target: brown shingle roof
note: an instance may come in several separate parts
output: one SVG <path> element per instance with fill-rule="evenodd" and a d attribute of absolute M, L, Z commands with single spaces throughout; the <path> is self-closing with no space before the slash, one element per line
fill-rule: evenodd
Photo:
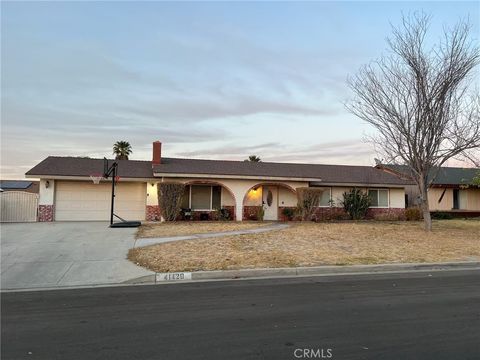
<path fill-rule="evenodd" d="M 58 157 L 50 156 L 31 169 L 25 174 L 32 176 L 38 175 L 57 176 L 88 176 L 97 173 L 103 173 L 103 159 L 98 159 L 74 157 Z M 133 178 L 153 178 L 152 165 L 150 161 L 124 160 L 117 160 L 118 164 L 118 175 L 122 177 Z M 109 160 L 111 165 L 113 160 Z"/>
<path fill-rule="evenodd" d="M 163 174 L 175 173 L 182 174 L 226 175 L 247 176 L 280 177 L 319 179 L 325 183 L 333 183 L 392 184 L 401 185 L 411 183 L 392 175 L 368 166 L 358 166 L 334 165 L 282 163 L 264 162 L 250 162 L 238 161 L 216 160 L 183 159 L 173 158 L 162 158 L 162 164 L 154 166 L 154 173 Z"/>
<path fill-rule="evenodd" d="M 436 175 L 434 170 L 432 170 L 430 175 L 429 180 L 435 175 L 432 184 L 435 185 L 465 185 L 472 184 L 475 177 L 480 174 L 480 168 L 471 168 L 449 167 L 442 167 L 437 169 Z M 411 177 L 412 173 L 408 166 L 404 165 L 390 164 L 381 164 L 376 167 L 380 169 L 384 168 L 388 170 L 388 169 L 393 171 L 401 176 L 407 177 Z"/>
<path fill-rule="evenodd" d="M 257 163 L 252 162 L 217 160 L 182 159 L 176 158 L 162 158 L 162 163 L 153 167 L 151 161 L 118 160 L 118 172 L 121 177 L 134 178 L 154 178 L 153 173 L 162 174 L 193 174 L 216 175 L 251 176 L 314 179 L 319 179 L 323 183 L 356 184 L 380 184 L 401 185 L 410 184 L 410 182 L 373 167 L 364 166 L 329 165 L 262 162 Z M 80 158 L 74 157 L 48 157 L 25 174 L 32 176 L 88 176 L 93 173 L 101 173 L 103 169 L 103 159 Z"/>

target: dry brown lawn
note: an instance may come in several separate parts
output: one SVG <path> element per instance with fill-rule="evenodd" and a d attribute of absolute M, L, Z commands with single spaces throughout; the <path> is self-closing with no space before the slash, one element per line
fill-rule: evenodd
<path fill-rule="evenodd" d="M 254 234 L 168 243 L 130 250 L 128 258 L 137 264 L 158 272 L 188 271 L 257 268 L 331 265 L 394 263 L 399 262 L 430 262 L 476 260 L 480 260 L 480 220 L 444 220 L 434 222 L 434 230 L 427 234 L 422 228 L 423 224 L 419 222 L 369 222 L 347 223 L 297 223 L 287 229 L 258 234 Z"/>
<path fill-rule="evenodd" d="M 143 224 L 138 230 L 136 234 L 137 238 L 150 238 L 157 237 L 178 236 L 214 232 L 219 232 L 241 230 L 258 228 L 266 225 L 264 223 L 252 222 L 230 222 L 214 221 L 210 222 L 204 221 L 183 221 L 181 222 L 177 222 L 151 223 Z"/>

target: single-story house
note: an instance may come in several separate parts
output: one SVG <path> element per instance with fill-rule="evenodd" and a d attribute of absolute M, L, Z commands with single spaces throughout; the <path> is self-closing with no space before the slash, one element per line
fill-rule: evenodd
<path fill-rule="evenodd" d="M 370 166 L 357 166 L 256 162 L 187 159 L 162 157 L 161 151 L 162 145 L 159 141 L 153 143 L 153 161 L 118 160 L 118 174 L 121 179 L 117 184 L 115 210 L 124 219 L 153 221 L 162 219 L 157 194 L 157 183 L 164 181 L 177 181 L 185 184 L 187 190 L 183 202 L 183 207 L 191 210 L 194 219 L 205 218 L 215 218 L 218 209 L 226 209 L 236 221 L 257 218 L 260 209 L 264 207 L 264 220 L 281 220 L 284 208 L 295 207 L 297 203 L 296 189 L 300 187 L 318 187 L 324 190 L 318 209 L 318 215 L 322 216 L 341 211 L 342 194 L 353 187 L 361 188 L 368 192 L 372 200 L 370 215 L 387 212 L 403 214 L 405 207 L 405 187 L 413 182 Z M 63 157 L 49 156 L 26 173 L 27 178 L 40 178 L 39 221 L 62 221 L 109 220 L 111 186 L 109 181 L 103 180 L 96 186 L 90 179 L 90 175 L 103 172 L 103 160 L 81 157 Z"/>
<path fill-rule="evenodd" d="M 480 172 L 480 168 L 469 168 L 441 167 L 436 174 L 429 189 L 428 194 L 429 206 L 431 212 L 447 212 L 453 215 L 464 216 L 480 216 L 480 186 L 472 185 L 475 177 L 479 176 Z M 411 179 L 408 168 L 403 165 L 393 165 L 381 164 L 376 167 L 406 180 Z M 416 185 L 406 185 L 405 189 L 407 197 L 407 206 L 415 206 L 419 204 L 419 192 Z"/>

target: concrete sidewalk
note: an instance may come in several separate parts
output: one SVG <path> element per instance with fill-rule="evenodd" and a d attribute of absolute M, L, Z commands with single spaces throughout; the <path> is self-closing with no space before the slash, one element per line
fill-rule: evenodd
<path fill-rule="evenodd" d="M 129 228 L 121 229 L 111 229 L 106 222 L 56 222 L 52 223 L 29 223 L 1 224 L 1 289 L 47 288 L 89 285 L 114 284 L 155 273 L 135 265 L 126 259 L 127 251 L 134 246 L 134 236 L 136 229 Z"/>
<path fill-rule="evenodd" d="M 241 230 L 221 232 L 197 234 L 181 236 L 160 237 L 156 238 L 140 238 L 135 241 L 134 247 L 140 247 L 157 244 L 186 240 L 200 239 L 222 237 L 227 236 L 249 234 L 254 234 L 284 229 L 289 227 L 289 224 L 279 223 L 273 223 L 272 225 L 265 226 L 258 228 Z"/>

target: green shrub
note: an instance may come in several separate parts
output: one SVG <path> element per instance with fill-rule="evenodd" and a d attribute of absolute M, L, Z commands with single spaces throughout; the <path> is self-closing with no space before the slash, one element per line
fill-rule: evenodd
<path fill-rule="evenodd" d="M 298 203 L 297 206 L 298 212 L 302 220 L 313 220 L 313 216 L 319 203 L 321 197 L 324 190 L 317 188 L 302 187 L 296 189 L 297 195 L 297 199 Z"/>
<path fill-rule="evenodd" d="M 294 208 L 286 207 L 287 208 L 283 208 L 282 213 L 283 216 L 288 220 L 292 220 L 294 217 L 296 212 Z"/>
<path fill-rule="evenodd" d="M 231 214 L 229 210 L 224 208 L 223 208 L 219 210 L 219 220 L 226 221 L 231 220 Z"/>
<path fill-rule="evenodd" d="M 162 182 L 158 184 L 158 200 L 162 215 L 165 221 L 175 221 L 179 215 L 181 211 L 182 198 L 185 191 L 185 185 L 181 183 L 175 182 Z"/>
<path fill-rule="evenodd" d="M 366 214 L 371 202 L 369 197 L 367 193 L 357 188 L 354 188 L 349 191 L 343 193 L 343 198 L 342 205 L 346 213 L 348 213 L 351 219 L 356 220 L 365 218 Z"/>
<path fill-rule="evenodd" d="M 264 219 L 265 210 L 264 210 L 263 206 L 259 206 L 261 207 L 258 207 L 256 215 L 256 219 L 259 221 L 263 221 Z"/>
<path fill-rule="evenodd" d="M 405 216 L 407 221 L 419 221 L 423 219 L 423 217 L 422 210 L 418 207 L 410 207 L 405 210 Z"/>
<path fill-rule="evenodd" d="M 432 216 L 433 219 L 442 220 L 448 220 L 453 219 L 453 218 L 452 214 L 445 212 L 432 212 L 431 216 Z"/>

